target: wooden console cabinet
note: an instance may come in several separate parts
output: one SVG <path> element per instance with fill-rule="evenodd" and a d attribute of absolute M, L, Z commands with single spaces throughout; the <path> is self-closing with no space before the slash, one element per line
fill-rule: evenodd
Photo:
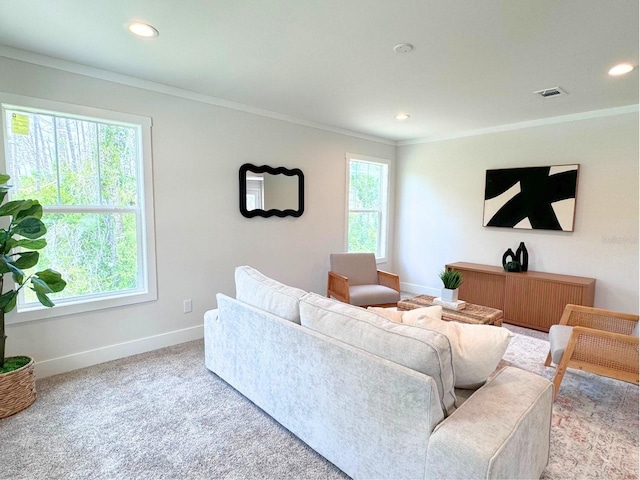
<path fill-rule="evenodd" d="M 559 322 L 566 304 L 593 306 L 596 279 L 531 271 L 525 272 L 507 272 L 501 267 L 462 262 L 447 264 L 446 268 L 452 268 L 463 273 L 463 283 L 459 290 L 459 298 L 468 302 L 502 310 L 504 315 L 503 322 L 547 332 L 551 325 Z"/>

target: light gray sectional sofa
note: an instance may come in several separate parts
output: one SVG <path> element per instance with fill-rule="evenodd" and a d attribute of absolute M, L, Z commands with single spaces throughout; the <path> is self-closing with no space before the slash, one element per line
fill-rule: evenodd
<path fill-rule="evenodd" d="M 482 478 L 539 478 L 548 461 L 553 388 L 549 381 L 535 374 L 511 367 L 503 368 L 463 402 L 455 396 L 453 367 L 449 340 L 443 334 L 423 328 L 395 323 L 369 311 L 281 284 L 264 276 L 250 267 L 237 267 L 236 272 L 236 299 L 217 294 L 218 309 L 205 313 L 205 365 L 319 453 L 353 478 L 371 479 Z"/>

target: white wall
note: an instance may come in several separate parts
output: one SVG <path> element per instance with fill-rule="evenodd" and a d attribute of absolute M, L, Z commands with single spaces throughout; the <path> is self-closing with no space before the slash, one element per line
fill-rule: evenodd
<path fill-rule="evenodd" d="M 215 307 L 215 292 L 234 295 L 233 268 L 246 263 L 285 283 L 320 293 L 325 292 L 329 253 L 344 249 L 346 152 L 394 160 L 395 146 L 268 118 L 174 96 L 0 57 L 0 91 L 152 117 L 158 285 L 158 301 L 138 305 L 7 326 L 7 355 L 26 354 L 36 357 L 39 377 L 200 337 L 203 311 Z M 638 114 L 603 118 L 398 148 L 397 184 L 395 231 L 394 261 L 381 267 L 399 273 L 405 287 L 417 290 L 440 289 L 437 274 L 446 262 L 466 261 L 499 265 L 503 251 L 525 240 L 530 253 L 530 269 L 595 277 L 597 306 L 638 312 Z M 573 233 L 536 232 L 482 227 L 484 173 L 487 168 L 556 164 L 581 163 L 575 229 Z M 238 168 L 246 163 L 302 168 L 305 176 L 305 212 L 301 218 L 245 219 L 238 210 Z M 193 313 L 182 314 L 182 300 L 193 299 Z"/>
<path fill-rule="evenodd" d="M 0 57 L 0 91 L 152 117 L 154 181 L 158 283 L 158 300 L 139 305 L 7 326 L 7 355 L 26 354 L 36 358 L 39 377 L 202 336 L 203 313 L 214 306 L 216 292 L 234 295 L 234 266 L 248 264 L 281 281 L 308 290 L 325 294 L 329 253 L 344 251 L 346 151 L 394 160 L 396 146 L 312 128 L 213 105 Z M 301 168 L 305 176 L 305 213 L 299 218 L 245 218 L 240 215 L 238 205 L 238 169 L 244 163 Z M 183 299 L 193 299 L 193 313 L 182 314 Z"/>
<path fill-rule="evenodd" d="M 460 261 L 499 265 L 506 248 L 516 249 L 523 240 L 529 252 L 529 270 L 597 278 L 595 306 L 637 313 L 639 298 L 638 268 L 639 198 L 638 113 L 577 121 L 431 143 L 398 147 L 397 157 L 397 193 L 395 265 L 405 289 L 421 293 L 438 292 L 442 285 L 437 276 L 446 263 Z M 482 227 L 485 170 L 495 168 L 569 164 L 580 164 L 574 232 L 560 232 Z"/>

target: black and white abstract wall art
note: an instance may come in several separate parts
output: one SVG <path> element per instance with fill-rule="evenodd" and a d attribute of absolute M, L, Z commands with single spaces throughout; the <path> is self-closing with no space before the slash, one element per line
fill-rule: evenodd
<path fill-rule="evenodd" d="M 551 166 L 486 170 L 483 226 L 503 227 L 525 229 L 541 229 L 573 232 L 579 164 Z"/>

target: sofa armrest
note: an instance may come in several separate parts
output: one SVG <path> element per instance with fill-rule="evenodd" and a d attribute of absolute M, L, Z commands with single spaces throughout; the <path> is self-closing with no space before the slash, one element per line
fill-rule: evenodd
<path fill-rule="evenodd" d="M 550 434 L 553 398 L 553 384 L 541 376 L 512 367 L 506 367 L 500 371 L 437 427 L 429 439 L 427 467 L 427 478 L 510 478 L 539 478 L 549 461 Z"/>

